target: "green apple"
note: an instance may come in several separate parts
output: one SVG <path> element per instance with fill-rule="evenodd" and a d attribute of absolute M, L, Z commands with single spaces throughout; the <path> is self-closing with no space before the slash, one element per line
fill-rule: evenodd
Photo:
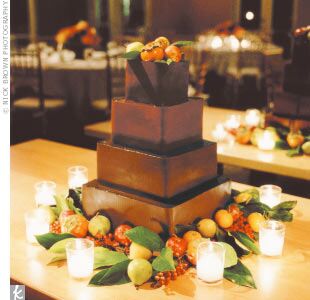
<path fill-rule="evenodd" d="M 150 279 L 152 275 L 152 266 L 150 262 L 148 260 L 140 258 L 136 258 L 131 261 L 128 266 L 127 272 L 130 279 L 135 285 L 141 285 Z"/>
<path fill-rule="evenodd" d="M 310 141 L 305 142 L 302 146 L 302 149 L 305 154 L 310 155 Z"/>
<path fill-rule="evenodd" d="M 106 217 L 102 215 L 95 215 L 90 221 L 88 225 L 88 230 L 94 237 L 98 235 L 105 235 L 109 232 L 111 228 L 111 224 L 109 219 Z"/>
<path fill-rule="evenodd" d="M 129 258 L 131 259 L 142 258 L 147 260 L 151 258 L 152 256 L 152 252 L 148 249 L 145 247 L 134 242 L 132 242 L 129 249 Z"/>
<path fill-rule="evenodd" d="M 126 54 L 127 52 L 136 51 L 141 52 L 143 47 L 145 46 L 140 42 L 133 42 L 129 44 L 128 44 L 126 48 Z"/>

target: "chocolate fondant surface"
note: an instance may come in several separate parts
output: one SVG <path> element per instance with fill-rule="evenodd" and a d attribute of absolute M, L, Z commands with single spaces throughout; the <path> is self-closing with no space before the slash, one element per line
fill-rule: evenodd
<path fill-rule="evenodd" d="M 197 147 L 191 147 L 184 152 L 184 149 L 180 149 L 168 155 L 157 155 L 117 145 L 105 141 L 97 143 L 97 161 L 98 179 L 109 183 L 161 197 L 172 197 L 177 194 L 192 188 L 208 180 L 217 176 L 217 166 L 216 143 L 206 141 L 201 145 Z"/>
<path fill-rule="evenodd" d="M 83 186 L 83 209 L 89 217 L 95 215 L 97 211 L 102 210 L 111 220 L 115 227 L 127 221 L 137 225 L 145 226 L 158 233 L 163 231 L 163 226 L 168 227 L 171 234 L 174 233 L 175 225 L 192 223 L 198 217 L 211 217 L 212 213 L 217 207 L 222 205 L 227 201 L 231 191 L 230 181 L 226 178 L 221 176 L 203 184 L 192 191 L 185 196 L 181 196 L 174 200 L 165 201 L 165 203 L 154 200 L 146 196 L 128 193 L 120 189 L 115 189 L 102 184 L 96 180 L 90 182 Z"/>
<path fill-rule="evenodd" d="M 160 107 L 136 102 L 123 99 L 113 100 L 112 105 L 112 139 L 113 143 L 132 147 L 143 150 L 147 150 L 156 153 L 166 153 L 190 144 L 202 141 L 202 123 L 203 101 L 199 98 L 195 99 L 189 99 L 189 101 L 181 104 L 170 106 L 162 106 Z"/>
<path fill-rule="evenodd" d="M 145 62 L 138 60 L 129 60 L 126 67 L 125 88 L 125 98 L 129 100 L 161 106 L 168 106 L 183 103 L 187 101 L 188 86 L 189 80 L 188 62 L 171 63 L 171 64 L 152 62 Z"/>

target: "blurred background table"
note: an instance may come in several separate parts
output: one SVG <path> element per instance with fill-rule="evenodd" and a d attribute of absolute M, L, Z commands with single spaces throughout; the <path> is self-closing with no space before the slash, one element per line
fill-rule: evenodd
<path fill-rule="evenodd" d="M 47 252 L 42 247 L 30 245 L 26 241 L 25 233 L 24 214 L 35 207 L 34 192 L 34 184 L 44 179 L 56 181 L 57 187 L 57 193 L 65 193 L 67 189 L 67 167 L 74 165 L 83 165 L 87 167 L 89 172 L 89 180 L 96 178 L 96 152 L 94 151 L 39 139 L 11 146 L 11 256 L 11 283 L 26 285 L 26 299 L 73 299 L 77 300 L 94 299 L 114 299 L 143 300 L 176 299 L 180 300 L 201 299 L 296 299 L 296 290 L 300 299 L 307 299 L 308 287 L 305 283 L 310 276 L 309 250 L 310 246 L 308 237 L 310 233 L 310 203 L 307 199 L 285 194 L 281 195 L 283 200 L 297 200 L 298 204 L 294 210 L 294 221 L 286 225 L 286 238 L 283 256 L 275 259 L 252 255 L 244 258 L 243 262 L 251 271 L 257 286 L 256 290 L 238 286 L 226 280 L 222 284 L 212 287 L 202 284 L 193 274 L 187 273 L 171 283 L 168 288 L 153 289 L 147 284 L 137 290 L 130 284 L 102 287 L 87 287 L 88 280 L 77 281 L 69 277 L 65 263 L 61 263 L 50 266 L 45 265 L 48 261 Z M 250 186 L 232 182 L 232 187 L 239 190 L 245 189 Z"/>
<path fill-rule="evenodd" d="M 310 157 L 304 155 L 300 157 L 291 158 L 286 155 L 286 151 L 282 150 L 263 151 L 251 145 L 241 145 L 237 143 L 232 144 L 218 143 L 217 147 L 218 161 L 219 163 L 241 167 L 248 169 L 293 177 L 301 179 L 310 180 Z M 211 133 L 214 129 L 217 123 L 223 123 L 227 120 L 228 116 L 233 114 L 243 116 L 245 112 L 236 110 L 217 108 L 205 106 L 203 113 L 203 138 L 207 140 L 215 141 Z M 84 127 L 85 134 L 99 139 L 109 139 L 111 134 L 111 121 L 107 121 L 88 125 Z"/>

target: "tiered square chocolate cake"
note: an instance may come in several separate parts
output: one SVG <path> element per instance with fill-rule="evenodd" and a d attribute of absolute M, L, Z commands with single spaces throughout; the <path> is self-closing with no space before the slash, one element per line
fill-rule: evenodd
<path fill-rule="evenodd" d="M 207 217 L 219 206 L 226 201 L 230 193 L 230 182 L 226 178 L 217 175 L 217 166 L 216 143 L 202 140 L 202 118 L 203 104 L 201 99 L 187 98 L 188 76 L 188 63 L 184 62 L 173 63 L 169 65 L 156 62 L 143 62 L 139 60 L 128 61 L 126 72 L 126 95 L 124 99 L 114 99 L 112 105 L 112 137 L 110 141 L 99 142 L 97 146 L 97 180 L 92 181 L 83 186 L 83 207 L 86 214 L 91 216 L 101 209 L 110 218 L 115 226 L 126 221 L 145 226 L 157 232 L 162 231 L 163 225 L 168 227 L 171 233 L 174 229 L 175 224 L 188 224 L 198 217 Z"/>

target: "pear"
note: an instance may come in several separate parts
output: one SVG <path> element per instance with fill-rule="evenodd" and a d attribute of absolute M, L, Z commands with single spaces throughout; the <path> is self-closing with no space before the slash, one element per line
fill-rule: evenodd
<path fill-rule="evenodd" d="M 129 52 L 136 51 L 141 52 L 143 47 L 145 46 L 140 42 L 133 42 L 129 44 L 128 44 L 126 48 L 126 53 Z"/>
<path fill-rule="evenodd" d="M 130 279 L 135 285 L 141 285 L 150 279 L 152 275 L 152 266 L 148 260 L 141 258 L 136 258 L 131 261 L 128 266 L 127 272 Z"/>
<path fill-rule="evenodd" d="M 148 249 L 145 247 L 134 242 L 132 242 L 129 249 L 129 258 L 132 259 L 142 258 L 147 260 L 151 258 L 152 256 L 152 252 Z"/>
<path fill-rule="evenodd" d="M 99 233 L 100 236 L 105 235 L 108 233 L 109 233 L 111 227 L 111 223 L 109 219 L 106 217 L 102 215 L 95 215 L 90 221 L 88 225 L 88 230 L 95 238 Z"/>

